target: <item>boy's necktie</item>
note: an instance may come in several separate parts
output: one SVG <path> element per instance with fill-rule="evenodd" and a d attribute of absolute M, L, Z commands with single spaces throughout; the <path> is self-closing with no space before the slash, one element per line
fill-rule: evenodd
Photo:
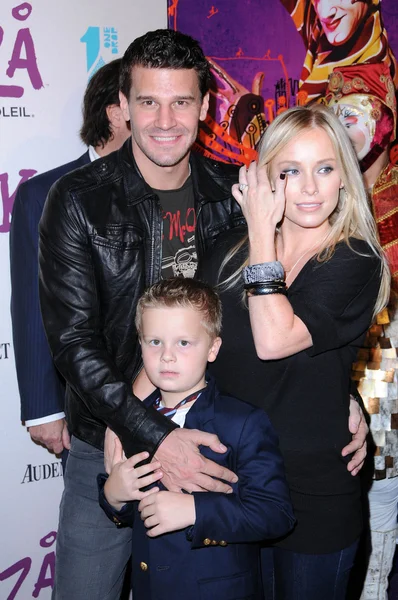
<path fill-rule="evenodd" d="M 156 410 L 168 417 L 172 418 L 179 408 L 190 402 L 195 401 L 205 389 L 204 388 L 191 394 L 182 400 L 173 408 L 160 406 L 161 398 L 160 396 L 157 400 L 156 399 L 153 405 Z"/>

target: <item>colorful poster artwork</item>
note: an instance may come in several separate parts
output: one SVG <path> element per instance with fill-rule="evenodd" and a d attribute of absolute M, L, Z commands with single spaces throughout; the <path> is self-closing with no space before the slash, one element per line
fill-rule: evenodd
<path fill-rule="evenodd" d="M 397 87 L 398 79 L 395 57 L 398 53 L 398 3 L 394 0 L 319 0 L 253 0 L 245 3 L 231 3 L 226 0 L 207 1 L 198 3 L 193 0 L 168 0 L 168 26 L 191 35 L 200 42 L 212 66 L 213 81 L 209 114 L 199 133 L 197 149 L 205 155 L 229 162 L 249 164 L 256 156 L 256 146 L 264 130 L 277 114 L 292 106 L 319 100 L 326 89 L 329 77 L 334 69 L 353 64 L 367 64 L 385 62 Z"/>

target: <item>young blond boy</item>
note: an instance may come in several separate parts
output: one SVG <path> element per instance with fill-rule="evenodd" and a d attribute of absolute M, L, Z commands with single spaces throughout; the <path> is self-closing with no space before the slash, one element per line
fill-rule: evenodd
<path fill-rule="evenodd" d="M 104 475 L 99 477 L 101 507 L 118 526 L 132 525 L 133 551 L 133 600 L 170 600 L 177 597 L 195 600 L 263 598 L 259 576 L 259 540 L 279 538 L 292 528 L 294 520 L 276 436 L 265 413 L 261 410 L 234 398 L 220 395 L 213 379 L 206 376 L 206 364 L 216 359 L 221 343 L 221 306 L 218 296 L 209 286 L 195 279 L 166 279 L 145 291 L 137 306 L 136 325 L 140 339 L 144 366 L 149 379 L 158 389 L 143 402 L 169 415 L 181 427 L 194 428 L 217 434 L 228 449 L 225 454 L 218 454 L 207 448 L 201 449 L 204 455 L 235 472 L 239 478 L 231 494 L 196 492 L 190 494 L 167 491 L 161 484 L 162 471 L 160 463 L 139 464 L 148 457 L 147 453 L 138 454 L 124 461 L 121 447 L 117 439 L 111 472 L 108 478 Z"/>

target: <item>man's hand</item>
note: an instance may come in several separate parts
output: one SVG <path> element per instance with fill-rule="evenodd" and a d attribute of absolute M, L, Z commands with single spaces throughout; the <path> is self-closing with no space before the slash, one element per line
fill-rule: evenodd
<path fill-rule="evenodd" d="M 352 440 L 342 451 L 342 455 L 345 456 L 354 453 L 350 461 L 347 466 L 348 471 L 350 471 L 353 476 L 357 475 L 364 463 L 367 452 L 367 444 L 366 440 L 369 430 L 362 410 L 360 406 L 353 396 L 350 396 L 349 430 L 353 435 Z"/>
<path fill-rule="evenodd" d="M 179 492 L 184 489 L 189 492 L 196 491 L 211 491 L 227 493 L 232 493 L 232 488 L 221 480 L 229 482 L 235 482 L 239 479 L 233 472 L 202 456 L 198 447 L 202 445 L 210 447 L 214 452 L 223 453 L 228 449 L 220 441 L 216 435 L 193 429 L 182 429 L 178 428 L 171 432 L 159 446 L 154 458 L 160 463 L 163 474 L 162 482 L 169 491 Z"/>
<path fill-rule="evenodd" d="M 42 445 L 56 454 L 60 454 L 64 448 L 70 450 L 70 438 L 65 419 L 59 419 L 57 420 L 43 424 L 29 427 L 28 430 L 33 441 Z"/>
<path fill-rule="evenodd" d="M 141 514 L 141 519 L 144 521 L 145 527 L 150 528 L 146 535 L 153 537 L 169 532 L 179 530 L 194 524 L 196 520 L 194 497 L 187 494 L 183 494 L 174 492 L 160 491 L 160 492 L 150 495 L 140 501 L 138 509 Z"/>

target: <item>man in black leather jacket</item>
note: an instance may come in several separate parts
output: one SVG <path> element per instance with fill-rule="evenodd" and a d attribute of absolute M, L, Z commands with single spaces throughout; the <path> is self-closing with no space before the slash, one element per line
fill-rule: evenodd
<path fill-rule="evenodd" d="M 155 453 L 162 466 L 164 484 L 170 489 L 229 491 L 229 486 L 222 481 L 235 481 L 234 474 L 200 455 L 198 446 L 205 445 L 220 453 L 226 450 L 215 435 L 181 429 L 155 410 L 146 408 L 132 393 L 132 384 L 141 368 L 140 350 L 134 323 L 136 303 L 145 287 L 170 274 L 193 276 L 197 264 L 219 233 L 242 223 L 243 218 L 231 194 L 231 185 L 238 180 L 236 168 L 211 161 L 190 152 L 197 134 L 198 122 L 206 117 L 209 100 L 209 66 L 198 44 L 188 36 L 169 30 L 157 30 L 135 40 L 125 53 L 121 67 L 121 106 L 125 119 L 131 122 L 132 137 L 120 150 L 62 178 L 51 188 L 40 225 L 40 294 L 44 325 L 56 366 L 67 382 L 66 417 L 72 437 L 71 454 L 66 472 L 57 543 L 57 565 L 53 598 L 71 600 L 119 599 L 124 570 L 130 555 L 131 542 L 130 531 L 114 529 L 98 506 L 95 475 L 103 470 L 103 444 L 106 426 L 120 437 L 127 456 L 146 450 L 150 459 Z"/>

